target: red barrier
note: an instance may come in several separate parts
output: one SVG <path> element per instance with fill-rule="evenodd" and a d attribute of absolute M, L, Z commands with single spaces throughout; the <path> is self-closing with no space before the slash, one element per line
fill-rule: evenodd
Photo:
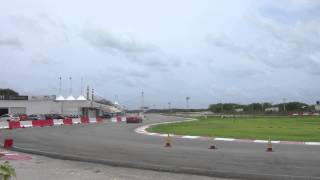
<path fill-rule="evenodd" d="M 49 126 L 53 126 L 54 124 L 53 120 L 51 119 L 47 120 L 33 120 L 32 122 L 32 126 L 37 127 Z"/>
<path fill-rule="evenodd" d="M 116 118 L 117 122 L 121 122 L 121 116 L 117 116 Z"/>
<path fill-rule="evenodd" d="M 9 124 L 9 129 L 12 129 L 21 128 L 20 123 L 19 121 L 10 121 Z"/>
<path fill-rule="evenodd" d="M 4 148 L 11 148 L 13 145 L 13 139 L 5 139 L 4 142 Z"/>
<path fill-rule="evenodd" d="M 103 119 L 100 117 L 96 117 L 97 122 L 99 123 L 103 122 Z"/>
<path fill-rule="evenodd" d="M 64 125 L 72 125 L 73 123 L 72 122 L 72 118 L 64 118 L 63 121 Z"/>
<path fill-rule="evenodd" d="M 81 118 L 81 123 L 89 123 L 89 118 L 84 116 L 82 117 Z"/>

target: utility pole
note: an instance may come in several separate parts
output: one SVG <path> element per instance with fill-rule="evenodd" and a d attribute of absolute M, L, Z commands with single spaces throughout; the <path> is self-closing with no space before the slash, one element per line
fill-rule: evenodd
<path fill-rule="evenodd" d="M 118 102 L 118 95 L 115 95 L 115 102 Z"/>
<path fill-rule="evenodd" d="M 144 92 L 142 89 L 141 96 L 141 110 L 143 114 L 144 111 Z"/>
<path fill-rule="evenodd" d="M 62 77 L 60 75 L 59 80 L 59 95 L 62 95 Z"/>
<path fill-rule="evenodd" d="M 169 107 L 169 111 L 172 112 L 171 106 L 171 102 L 168 102 Z"/>
<path fill-rule="evenodd" d="M 89 96 L 90 93 L 90 89 L 88 84 L 87 89 L 87 100 L 90 100 L 90 94 Z"/>
<path fill-rule="evenodd" d="M 71 97 L 72 94 L 72 77 L 69 77 L 70 83 L 70 88 L 69 91 Z"/>
<path fill-rule="evenodd" d="M 283 98 L 283 109 L 285 113 L 286 111 L 286 98 Z"/>
<path fill-rule="evenodd" d="M 94 97 L 94 89 L 92 89 L 91 98 L 91 107 L 93 107 Z"/>
<path fill-rule="evenodd" d="M 189 103 L 190 97 L 187 96 L 186 99 L 186 108 L 189 109 Z"/>

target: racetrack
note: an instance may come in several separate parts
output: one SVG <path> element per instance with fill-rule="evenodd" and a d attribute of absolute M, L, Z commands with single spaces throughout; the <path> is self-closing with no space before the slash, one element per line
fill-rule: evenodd
<path fill-rule="evenodd" d="M 4 137 L 13 137 L 15 145 L 19 150 L 46 155 L 53 157 L 75 160 L 80 160 L 113 165 L 174 172 L 206 175 L 216 177 L 226 177 L 250 179 L 320 179 L 320 146 L 290 145 L 278 144 L 274 145 L 275 152 L 265 152 L 266 144 L 249 143 L 241 142 L 215 142 L 219 150 L 208 150 L 209 142 L 203 140 L 181 139 L 173 139 L 173 148 L 164 148 L 164 137 L 147 136 L 135 133 L 134 129 L 143 125 L 139 124 L 111 123 L 104 124 L 99 124 L 68 126 L 54 127 L 32 128 L 9 130 L 3 130 L 0 135 L 2 142 Z M 178 120 L 179 118 L 150 114 L 147 121 L 142 124 Z"/>

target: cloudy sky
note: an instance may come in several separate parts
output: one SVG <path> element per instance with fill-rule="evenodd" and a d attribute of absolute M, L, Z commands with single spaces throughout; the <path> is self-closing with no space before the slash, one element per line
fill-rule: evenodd
<path fill-rule="evenodd" d="M 185 107 L 185 96 L 191 97 L 190 106 L 195 108 L 204 107 L 211 103 L 226 102 L 248 103 L 253 102 L 264 102 L 279 103 L 285 98 L 289 101 L 303 101 L 311 104 L 320 99 L 320 1 L 314 0 L 218 0 L 163 0 L 159 1 L 141 0 L 92 0 L 88 1 L 70 0 L 27 0 L 1 0 L 0 11 L 0 87 L 14 88 L 23 94 L 58 94 L 59 75 L 63 77 L 63 94 L 67 97 L 69 85 L 68 77 L 73 76 L 73 96 L 80 95 L 80 83 L 83 76 L 85 86 L 89 84 L 98 94 L 112 100 L 118 95 L 120 103 L 133 108 L 139 106 L 139 98 L 142 88 L 145 93 L 146 106 L 167 107 L 170 101 L 174 107 Z"/>

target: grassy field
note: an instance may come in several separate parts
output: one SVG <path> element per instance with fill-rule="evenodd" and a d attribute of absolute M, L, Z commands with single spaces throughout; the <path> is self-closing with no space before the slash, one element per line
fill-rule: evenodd
<path fill-rule="evenodd" d="M 160 133 L 170 133 L 180 135 L 210 136 L 231 138 L 252 139 L 268 139 L 270 136 L 272 140 L 309 141 L 315 141 L 320 142 L 320 117 L 276 117 L 242 118 L 231 118 L 211 117 L 207 119 L 199 118 L 200 121 L 185 122 L 179 123 L 158 125 L 150 127 L 148 131 Z"/>

